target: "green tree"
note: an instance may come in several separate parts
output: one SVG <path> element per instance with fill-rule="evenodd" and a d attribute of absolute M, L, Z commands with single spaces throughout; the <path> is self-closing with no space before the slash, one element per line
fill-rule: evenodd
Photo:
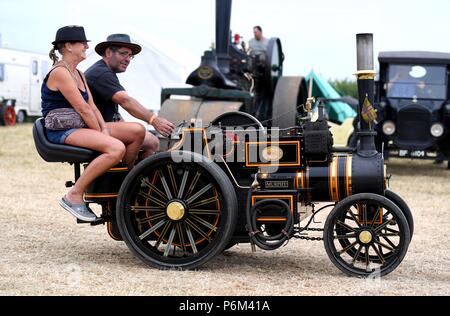
<path fill-rule="evenodd" d="M 356 80 L 352 80 L 345 78 L 347 79 L 339 79 L 329 80 L 329 82 L 341 96 L 351 96 L 357 99 L 358 97 L 358 91 L 357 84 Z"/>

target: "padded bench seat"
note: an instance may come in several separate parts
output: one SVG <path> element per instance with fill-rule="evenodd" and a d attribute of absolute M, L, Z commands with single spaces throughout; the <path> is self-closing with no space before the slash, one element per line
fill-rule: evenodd
<path fill-rule="evenodd" d="M 33 128 L 33 136 L 36 148 L 39 154 L 45 161 L 50 162 L 57 162 L 80 163 L 87 163 L 91 161 L 100 154 L 99 153 L 88 149 L 69 145 L 61 144 L 56 144 L 48 141 L 46 134 L 46 130 L 44 124 L 44 118 L 40 118 L 35 121 Z"/>

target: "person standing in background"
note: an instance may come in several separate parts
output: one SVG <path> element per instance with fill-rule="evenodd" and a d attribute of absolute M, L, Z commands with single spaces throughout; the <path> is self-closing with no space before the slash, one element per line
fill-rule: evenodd
<path fill-rule="evenodd" d="M 268 39 L 263 36 L 263 32 L 261 26 L 254 26 L 253 28 L 254 38 L 250 39 L 249 44 L 250 54 L 254 54 L 258 55 L 263 54 L 266 52 L 268 45 Z"/>

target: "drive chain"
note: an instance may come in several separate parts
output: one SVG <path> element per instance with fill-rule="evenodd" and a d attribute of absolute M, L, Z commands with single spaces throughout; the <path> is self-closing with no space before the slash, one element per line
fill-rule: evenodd
<path fill-rule="evenodd" d="M 296 238 L 310 241 L 321 241 L 325 239 L 322 237 L 317 237 L 301 236 L 295 236 Z"/>
<path fill-rule="evenodd" d="M 313 237 L 298 235 L 294 235 L 295 238 L 304 240 L 313 241 L 321 241 L 325 239 L 322 237 Z M 322 228 L 304 228 L 300 230 L 300 232 L 305 231 L 310 231 L 323 232 L 324 229 Z"/>

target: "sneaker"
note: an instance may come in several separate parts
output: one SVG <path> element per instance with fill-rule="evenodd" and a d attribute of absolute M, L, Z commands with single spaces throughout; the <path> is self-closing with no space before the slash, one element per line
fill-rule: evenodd
<path fill-rule="evenodd" d="M 73 204 L 66 199 L 66 197 L 63 197 L 60 201 L 59 203 L 63 208 L 82 221 L 91 222 L 96 221 L 97 217 L 84 203 L 82 204 Z"/>

